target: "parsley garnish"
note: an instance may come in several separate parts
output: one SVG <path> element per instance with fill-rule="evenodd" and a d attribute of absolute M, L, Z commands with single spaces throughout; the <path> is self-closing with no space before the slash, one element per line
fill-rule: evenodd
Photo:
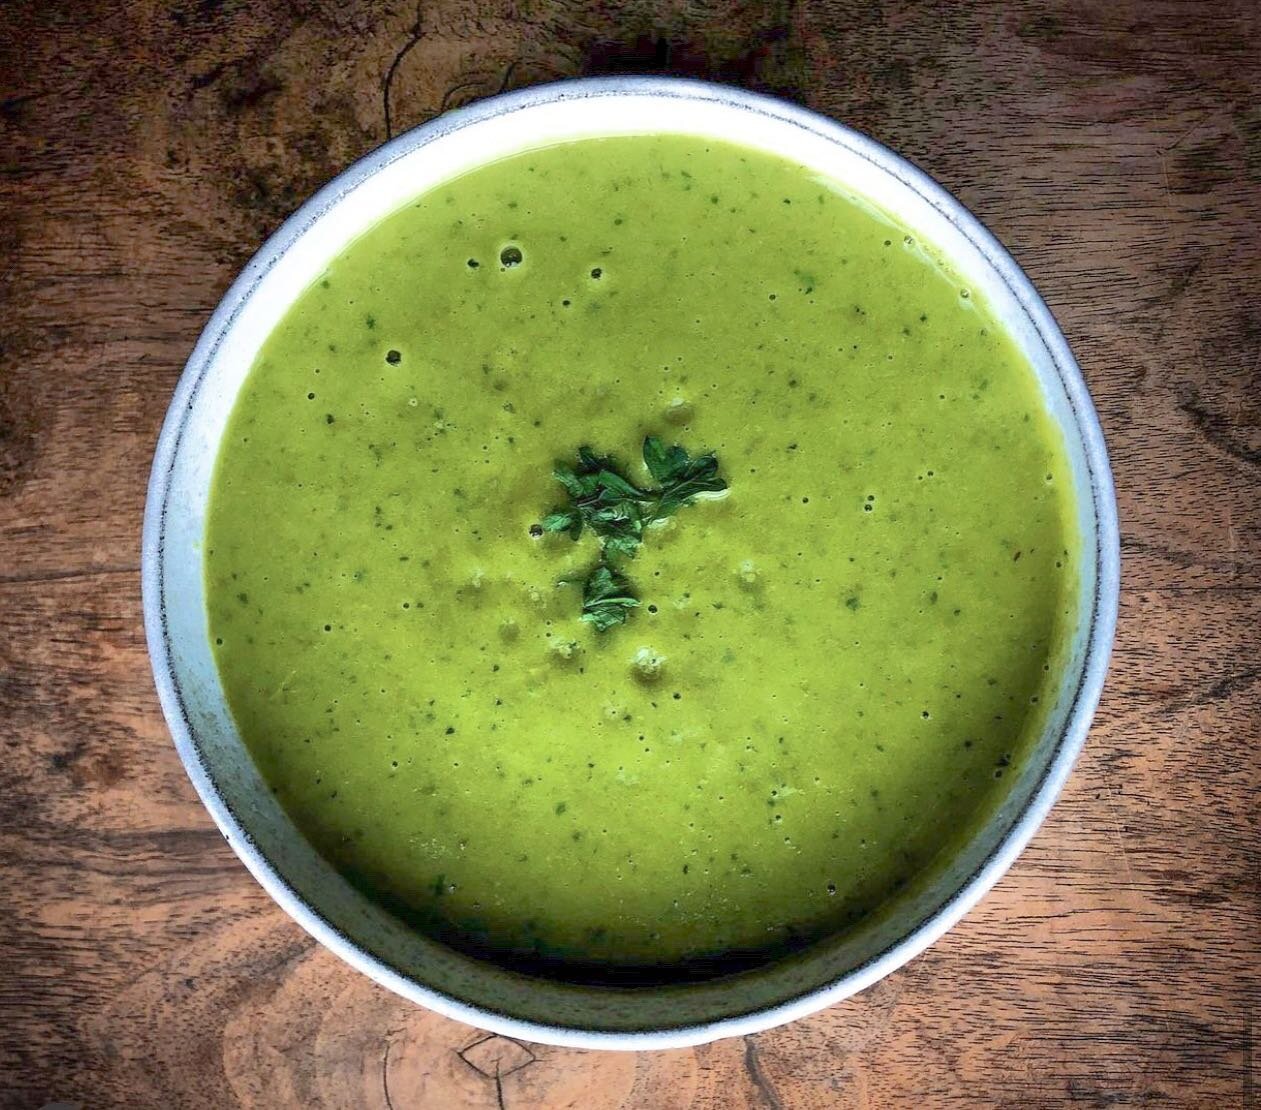
<path fill-rule="evenodd" d="M 603 561 L 593 569 L 584 586 L 581 620 L 592 624 L 598 632 L 603 632 L 614 625 L 626 622 L 630 609 L 639 605 L 639 601 L 630 592 L 629 581 Z"/>
<path fill-rule="evenodd" d="M 566 508 L 556 509 L 542 520 L 542 526 L 545 532 L 567 532 L 576 541 L 587 526 L 601 538 L 604 549 L 611 554 L 632 556 L 641 539 L 645 523 L 641 503 L 646 495 L 618 472 L 613 458 L 597 456 L 586 446 L 579 448 L 576 467 L 557 466 L 553 473 L 569 494 L 572 503 Z"/>
<path fill-rule="evenodd" d="M 633 558 L 648 525 L 671 516 L 701 493 L 723 492 L 728 485 L 718 474 L 718 461 L 712 453 L 692 457 L 679 445 L 666 448 L 657 436 L 648 436 L 643 443 L 643 460 L 657 487 L 639 488 L 620 471 L 614 458 L 596 455 L 589 446 L 579 447 L 576 466 L 557 466 L 552 473 L 569 494 L 570 504 L 547 513 L 539 526 L 543 532 L 566 533 L 575 541 L 589 528 L 601 541 L 601 559 L 585 583 L 582 619 L 593 624 L 601 632 L 628 619 L 629 610 L 639 604 L 626 578 L 612 566 L 617 557 Z"/>
<path fill-rule="evenodd" d="M 652 519 L 663 519 L 670 516 L 700 493 L 725 491 L 727 483 L 718 476 L 718 463 L 713 453 L 690 458 L 686 450 L 676 444 L 666 450 L 658 437 L 650 436 L 645 439 L 643 447 L 644 462 L 655 480 L 661 484 Z"/>

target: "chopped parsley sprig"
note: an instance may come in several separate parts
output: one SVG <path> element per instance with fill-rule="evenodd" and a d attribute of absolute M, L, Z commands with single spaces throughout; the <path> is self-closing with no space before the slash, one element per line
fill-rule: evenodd
<path fill-rule="evenodd" d="M 557 465 L 553 475 L 569 494 L 569 504 L 547 514 L 541 522 L 542 533 L 565 533 L 577 541 L 588 528 L 599 538 L 602 558 L 585 581 L 582 618 L 601 632 L 626 620 L 631 609 L 639 604 L 627 579 L 613 566 L 618 557 L 633 558 L 649 525 L 670 517 L 700 494 L 726 491 L 728 483 L 718 474 L 719 464 L 713 452 L 692 457 L 678 444 L 667 448 L 657 436 L 647 436 L 642 449 L 644 463 L 657 486 L 641 488 L 629 480 L 612 457 L 597 455 L 588 445 L 578 448 L 576 466 Z"/>
<path fill-rule="evenodd" d="M 603 632 L 615 625 L 626 622 L 630 609 L 639 606 L 639 600 L 632 594 L 629 582 L 617 571 L 602 560 L 591 572 L 584 585 L 581 619 L 593 625 L 597 632 Z"/>

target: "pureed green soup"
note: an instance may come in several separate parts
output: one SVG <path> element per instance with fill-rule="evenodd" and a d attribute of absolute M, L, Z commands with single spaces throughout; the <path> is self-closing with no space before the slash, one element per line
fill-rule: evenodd
<path fill-rule="evenodd" d="M 431 936 L 517 966 L 598 978 L 713 972 L 762 960 L 858 923 L 976 827 L 1038 731 L 1064 655 L 1078 560 L 1066 456 L 1029 366 L 995 318 L 932 253 L 874 207 L 804 168 L 746 148 L 663 134 L 573 142 L 501 160 L 434 189 L 358 238 L 300 297 L 265 344 L 234 409 L 217 465 L 206 544 L 209 619 L 218 667 L 236 722 L 264 777 L 310 841 L 352 881 Z M 584 583 L 602 556 L 595 534 L 539 533 L 542 520 L 568 501 L 552 467 L 574 467 L 577 447 L 614 456 L 632 484 L 654 486 L 639 456 L 646 435 L 715 459 L 727 492 L 703 495 L 645 531 L 633 558 L 610 561 L 640 603 L 605 631 L 582 620 Z"/>

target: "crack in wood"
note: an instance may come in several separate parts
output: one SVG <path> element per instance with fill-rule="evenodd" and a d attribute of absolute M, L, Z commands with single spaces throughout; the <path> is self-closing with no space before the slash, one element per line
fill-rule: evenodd
<path fill-rule="evenodd" d="M 437 115 L 441 115 L 451 108 L 451 101 L 458 93 L 479 89 L 483 86 L 484 82 L 482 78 L 471 78 L 457 83 L 446 90 L 440 103 Z"/>
<path fill-rule="evenodd" d="M 1195 427 L 1207 442 L 1235 460 L 1252 467 L 1261 467 L 1261 451 L 1236 440 L 1231 433 L 1232 422 L 1213 412 L 1204 406 L 1197 391 L 1193 390 L 1185 394 L 1178 407 L 1190 417 Z"/>
<path fill-rule="evenodd" d="M 386 72 L 383 82 L 383 109 L 386 141 L 393 137 L 393 123 L 391 105 L 391 92 L 394 79 L 399 67 L 408 54 L 419 44 L 423 37 L 423 4 L 417 3 L 415 19 L 408 33 L 408 39 L 395 55 Z"/>
<path fill-rule="evenodd" d="M 745 1036 L 743 1040 L 745 1045 L 744 1060 L 745 1069 L 763 1105 L 772 1110 L 783 1110 L 783 1105 L 771 1081 L 761 1067 L 759 1049 L 753 1036 Z"/>
<path fill-rule="evenodd" d="M 529 1047 L 513 1039 L 496 1034 L 488 1034 L 456 1051 L 456 1055 L 471 1069 L 486 1079 L 494 1081 L 499 1110 L 506 1110 L 503 1086 L 503 1079 L 536 1062 L 537 1057 Z M 504 1068 L 505 1055 L 511 1058 L 512 1066 Z M 484 1047 L 484 1051 L 473 1055 L 475 1051 Z M 487 1069 L 493 1064 L 493 1072 Z"/>
<path fill-rule="evenodd" d="M 392 1044 L 391 1035 L 387 1035 L 386 1043 L 382 1061 L 382 1068 L 381 1079 L 384 1099 L 388 1110 L 394 1110 L 389 1088 L 388 1073 L 389 1055 Z"/>
<path fill-rule="evenodd" d="M 513 1039 L 496 1034 L 489 1034 L 472 1042 L 456 1052 L 464 1063 L 486 1078 L 505 1077 L 535 1062 L 538 1058 L 527 1046 Z M 483 1046 L 490 1046 L 488 1051 L 492 1051 L 501 1044 L 510 1047 L 510 1054 L 519 1060 L 504 1071 L 503 1065 L 504 1051 L 495 1052 L 491 1057 L 480 1062 L 470 1054 Z M 485 1065 L 493 1062 L 495 1067 L 494 1073 L 487 1070 Z M 477 1055 L 485 1057 L 488 1053 L 480 1053 Z"/>

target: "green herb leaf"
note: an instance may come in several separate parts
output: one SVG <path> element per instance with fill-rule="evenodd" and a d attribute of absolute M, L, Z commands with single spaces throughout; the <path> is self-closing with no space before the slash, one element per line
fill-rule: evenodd
<path fill-rule="evenodd" d="M 627 619 L 630 609 L 639 605 L 639 600 L 632 595 L 628 581 L 602 561 L 592 571 L 584 586 L 582 620 L 592 624 L 598 632 L 605 632 L 614 625 L 624 623 Z"/>
<path fill-rule="evenodd" d="M 605 469 L 616 470 L 616 464 L 611 457 L 596 455 L 589 446 L 583 445 L 578 448 L 578 454 L 580 472 L 587 474 L 596 474 Z"/>
<path fill-rule="evenodd" d="M 718 474 L 718 462 L 713 452 L 691 458 L 685 449 L 677 445 L 666 449 L 657 436 L 649 436 L 644 440 L 643 453 L 645 464 L 654 478 L 663 486 L 653 513 L 653 519 L 665 519 L 700 493 L 723 492 L 728 485 Z"/>
<path fill-rule="evenodd" d="M 644 441 L 642 451 L 644 461 L 647 468 L 654 479 L 659 482 L 663 482 L 667 480 L 670 468 L 665 449 L 659 437 L 653 436 L 647 436 Z"/>
<path fill-rule="evenodd" d="M 576 500 L 588 495 L 589 491 L 585 482 L 571 469 L 565 467 L 558 466 L 553 469 L 554 476 L 564 487 L 569 495 Z"/>
<path fill-rule="evenodd" d="M 579 513 L 571 509 L 558 509 L 545 516 L 541 522 L 541 526 L 544 532 L 555 533 L 568 532 L 575 541 L 579 538 L 583 529 L 583 520 Z"/>
<path fill-rule="evenodd" d="M 618 499 L 641 500 L 648 498 L 648 494 L 640 490 L 620 475 L 610 469 L 602 469 L 597 477 L 602 488 L 600 494 L 602 499 L 608 501 Z"/>
<path fill-rule="evenodd" d="M 566 531 L 575 539 L 579 538 L 584 526 L 593 529 L 613 555 L 632 556 L 641 539 L 644 522 L 641 506 L 653 501 L 655 494 L 638 488 L 618 471 L 616 461 L 610 457 L 597 455 L 591 448 L 584 446 L 577 451 L 577 466 L 573 468 L 557 465 L 553 474 L 570 495 L 572 505 L 567 512 L 571 515 L 562 526 L 560 517 L 566 510 L 557 510 L 554 529 L 544 523 L 545 530 Z"/>
<path fill-rule="evenodd" d="M 621 557 L 633 558 L 641 541 L 639 536 L 624 534 L 606 536 L 603 547 L 606 558 Z"/>
<path fill-rule="evenodd" d="M 688 459 L 687 452 L 677 444 L 667 450 L 658 436 L 649 436 L 645 438 L 642 451 L 645 464 L 654 479 L 659 483 L 666 485 L 674 481 L 682 467 L 686 465 Z"/>

